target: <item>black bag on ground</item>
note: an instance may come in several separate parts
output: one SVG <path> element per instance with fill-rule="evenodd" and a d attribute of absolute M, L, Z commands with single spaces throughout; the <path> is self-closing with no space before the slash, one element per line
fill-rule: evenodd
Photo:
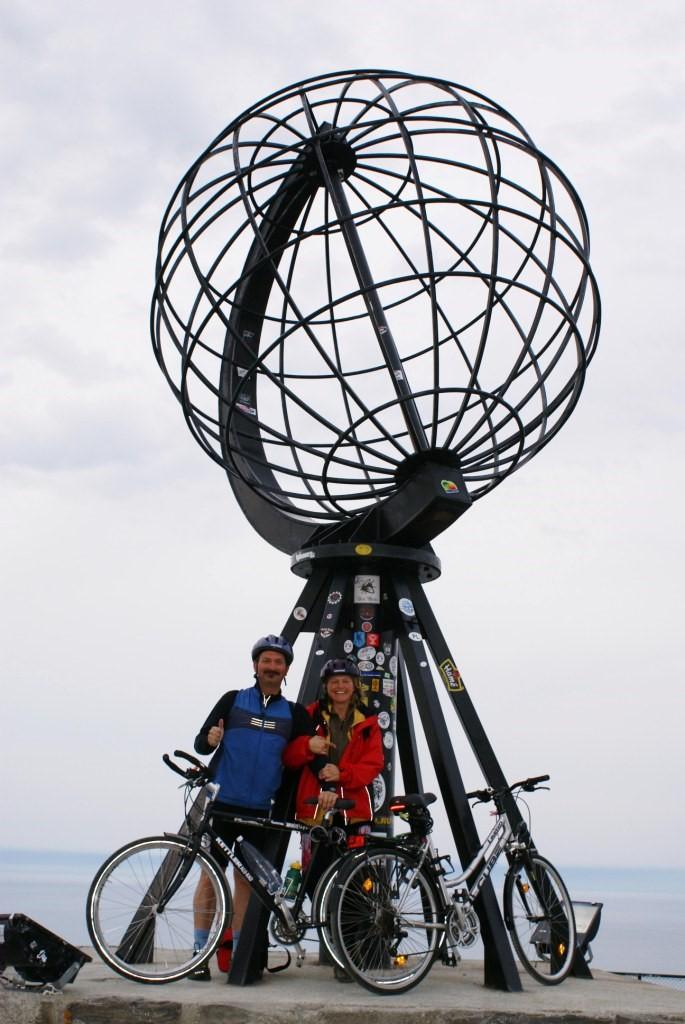
<path fill-rule="evenodd" d="M 25 915 L 16 914 L 0 914 L 0 974 L 10 965 L 26 981 L 33 984 L 52 984 L 59 988 L 73 981 L 81 967 L 92 958 Z"/>

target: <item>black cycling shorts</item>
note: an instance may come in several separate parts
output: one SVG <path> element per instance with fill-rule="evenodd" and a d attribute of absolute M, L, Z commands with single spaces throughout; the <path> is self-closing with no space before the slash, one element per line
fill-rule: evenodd
<path fill-rule="evenodd" d="M 224 819 L 216 812 L 226 811 L 248 817 L 267 818 L 268 811 L 256 808 L 249 808 L 238 805 L 216 802 L 212 812 L 211 823 L 213 829 L 232 849 L 237 838 L 241 837 L 247 840 L 261 852 L 269 836 L 273 834 L 271 830 L 254 825 L 244 824 Z M 225 871 L 228 859 L 216 843 L 212 843 L 212 852 Z"/>

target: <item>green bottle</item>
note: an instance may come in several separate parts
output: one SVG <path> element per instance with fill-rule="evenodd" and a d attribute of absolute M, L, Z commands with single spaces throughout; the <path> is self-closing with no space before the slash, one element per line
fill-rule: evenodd
<path fill-rule="evenodd" d="M 285 876 L 282 889 L 283 895 L 289 899 L 294 899 L 298 892 L 301 882 L 302 875 L 300 862 L 296 861 L 291 864 Z"/>

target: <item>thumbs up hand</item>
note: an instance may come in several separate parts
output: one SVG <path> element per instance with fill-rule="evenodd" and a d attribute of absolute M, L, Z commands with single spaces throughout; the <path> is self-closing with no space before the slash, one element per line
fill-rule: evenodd
<path fill-rule="evenodd" d="M 224 723 L 223 719 L 220 719 L 217 725 L 210 728 L 208 732 L 207 739 L 208 744 L 215 748 L 221 744 L 224 734 Z"/>
<path fill-rule="evenodd" d="M 308 745 L 311 752 L 316 755 L 327 755 L 330 746 L 335 746 L 328 737 L 318 735 L 314 735 L 308 739 Z"/>

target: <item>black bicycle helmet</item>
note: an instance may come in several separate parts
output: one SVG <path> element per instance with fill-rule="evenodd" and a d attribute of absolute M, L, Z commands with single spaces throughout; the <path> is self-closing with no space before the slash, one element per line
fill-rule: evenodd
<path fill-rule="evenodd" d="M 360 672 L 357 663 L 347 658 L 339 658 L 337 659 L 329 659 L 324 665 L 321 670 L 320 675 L 322 682 L 326 682 L 328 678 L 338 675 L 347 675 L 358 681 L 360 677 Z"/>
<path fill-rule="evenodd" d="M 289 641 L 284 637 L 280 635 L 269 634 L 256 641 L 252 648 L 251 656 L 254 663 L 257 660 L 260 654 L 266 651 L 274 651 L 283 655 L 288 666 L 292 663 L 294 656 L 293 649 Z"/>

